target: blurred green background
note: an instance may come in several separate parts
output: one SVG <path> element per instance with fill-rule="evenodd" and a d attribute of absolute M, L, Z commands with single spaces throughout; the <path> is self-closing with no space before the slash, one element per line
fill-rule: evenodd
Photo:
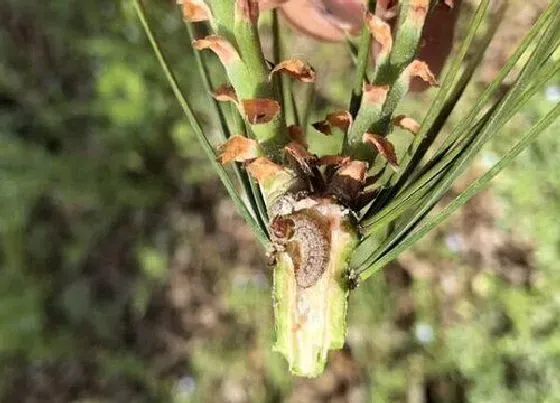
<path fill-rule="evenodd" d="M 239 219 L 198 146 L 161 74 L 129 1 L 3 0 L 0 7 L 0 402 L 560 402 L 560 162 L 559 123 L 541 136 L 489 189 L 409 252 L 356 290 L 350 300 L 348 349 L 333 353 L 324 376 L 314 380 L 292 378 L 282 357 L 272 351 L 271 274 L 249 229 Z M 184 25 L 173 1 L 149 7 L 165 48 L 201 120 L 212 138 L 216 129 L 193 60 Z M 331 105 L 344 105 L 350 66 L 344 45 L 327 45 L 293 36 L 291 51 L 312 61 L 322 79 L 316 101 L 318 117 Z M 484 153 L 466 177 L 465 182 L 493 163 L 511 139 L 529 127 L 553 104 L 560 101 L 560 80 L 558 76 Z M 477 85 L 482 85 L 514 43 L 505 29 L 481 69 Z M 408 100 L 418 119 L 429 93 Z M 525 5 L 525 27 L 530 25 L 536 11 Z M 522 30 L 517 9 L 509 30 Z"/>

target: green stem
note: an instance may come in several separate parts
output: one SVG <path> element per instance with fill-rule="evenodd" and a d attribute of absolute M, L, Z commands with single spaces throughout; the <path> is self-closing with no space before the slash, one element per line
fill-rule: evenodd
<path fill-rule="evenodd" d="M 260 227 L 258 223 L 247 208 L 224 168 L 216 159 L 216 155 L 213 148 L 204 134 L 200 125 L 197 120 L 172 71 L 165 57 L 162 52 L 158 42 L 154 35 L 150 25 L 148 21 L 144 7 L 140 0 L 132 0 L 137 14 L 156 56 L 177 100 L 181 107 L 185 116 L 189 122 L 194 133 L 201 145 L 212 166 L 216 171 L 238 211 L 253 230 L 263 246 L 268 247 L 269 241 L 266 232 Z"/>
<path fill-rule="evenodd" d="M 369 59 L 371 44 L 371 34 L 366 24 L 364 24 L 361 31 L 356 68 L 356 72 L 349 110 L 353 118 L 356 117 L 360 105 L 362 94 L 362 85 L 365 78 L 366 80 L 367 68 L 369 63 Z M 369 3 L 369 10 L 375 10 L 376 4 L 376 0 L 371 0 Z"/>
<path fill-rule="evenodd" d="M 224 66 L 230 81 L 235 90 L 239 100 L 248 100 L 258 98 L 274 99 L 280 102 L 274 83 L 268 80 L 269 71 L 262 50 L 256 23 L 237 9 L 237 2 L 229 0 L 214 0 L 212 4 L 212 11 L 214 15 L 215 23 L 219 30 L 219 34 L 228 38 L 237 49 L 241 58 L 239 62 Z M 257 140 L 268 156 L 277 161 L 282 159 L 281 149 L 289 142 L 287 129 L 284 118 L 284 112 L 282 107 L 277 116 L 268 123 L 251 125 Z"/>
<path fill-rule="evenodd" d="M 356 117 L 360 104 L 362 96 L 362 88 L 363 82 L 366 77 L 366 72 L 369 59 L 369 52 L 371 44 L 371 35 L 367 26 L 365 24 L 362 28 L 360 36 L 360 41 L 358 55 L 356 70 L 356 74 L 350 102 L 349 110 L 353 118 Z"/>
<path fill-rule="evenodd" d="M 304 131 L 306 131 L 309 123 L 309 119 L 311 118 L 311 114 L 314 107 L 315 101 L 315 83 L 310 83 L 309 85 L 305 86 L 303 100 L 304 98 L 304 104 L 301 110 L 301 116 L 298 118 Z"/>
<path fill-rule="evenodd" d="M 349 289 L 347 279 L 349 258 L 357 243 L 357 233 L 348 216 L 340 211 L 333 210 L 327 215 L 323 215 L 317 210 L 310 214 L 311 209 L 304 209 L 291 216 L 292 219 L 306 221 L 309 217 L 338 223 L 329 228 L 328 262 L 314 283 L 302 286 L 298 280 L 298 267 L 288 251 L 278 254 L 278 262 L 274 272 L 274 286 L 273 290 L 274 300 L 275 333 L 276 339 L 273 349 L 284 355 L 293 374 L 298 376 L 315 377 L 322 373 L 330 350 L 343 348 L 346 332 L 346 321 Z M 297 240 L 300 244 L 305 243 L 308 248 L 317 248 L 316 244 L 308 240 Z M 321 238 L 320 233 L 311 236 Z"/>
<path fill-rule="evenodd" d="M 255 190 L 246 172 L 241 170 L 240 164 L 236 163 L 231 165 L 239 183 L 242 187 L 251 206 L 252 212 L 256 217 L 259 212 L 259 208 L 257 199 L 261 194 L 255 194 Z M 223 108 L 216 99 L 212 98 L 211 101 L 213 111 L 219 123 L 220 127 L 221 140 L 225 142 L 231 135 L 224 112 Z M 213 91 L 213 86 L 207 66 L 203 59 L 203 55 L 199 52 L 193 50 L 193 54 L 205 89 L 209 94 Z M 192 43 L 195 38 L 193 26 L 191 23 L 185 22 L 185 25 L 189 39 L 189 43 Z M 261 228 L 266 228 L 265 223 L 260 223 Z M 234 115 L 240 119 L 239 113 Z M 236 134 L 241 134 L 244 132 L 240 131 Z"/>
<path fill-rule="evenodd" d="M 243 118 L 240 114 L 238 107 L 234 103 L 230 102 L 228 106 L 228 117 L 230 118 L 230 122 L 232 126 L 234 133 L 241 135 L 245 135 L 251 138 L 250 133 L 247 129 L 248 124 Z M 254 139 L 254 134 L 253 137 Z"/>
<path fill-rule="evenodd" d="M 287 126 L 299 123 L 293 93 L 292 82 L 289 77 L 278 73 L 275 77 L 277 78 L 281 92 L 281 96 L 280 96 L 282 108 L 284 111 L 285 121 Z M 276 9 L 272 11 L 272 23 L 274 58 L 274 63 L 278 63 L 285 59 L 284 51 L 284 47 L 282 42 L 281 29 L 278 17 L 277 11 Z"/>

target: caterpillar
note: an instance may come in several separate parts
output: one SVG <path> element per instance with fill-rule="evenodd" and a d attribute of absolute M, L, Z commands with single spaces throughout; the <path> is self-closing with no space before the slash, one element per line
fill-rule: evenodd
<path fill-rule="evenodd" d="M 275 217 L 271 224 L 271 231 L 278 244 L 284 247 L 286 252 L 293 261 L 296 284 L 300 287 L 305 288 L 313 286 L 322 276 L 329 264 L 330 246 L 330 232 L 328 222 L 320 213 L 310 209 L 304 209 L 291 214 Z"/>

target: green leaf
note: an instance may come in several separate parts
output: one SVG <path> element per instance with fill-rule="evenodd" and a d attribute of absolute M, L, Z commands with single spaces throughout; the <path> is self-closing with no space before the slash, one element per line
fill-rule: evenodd
<path fill-rule="evenodd" d="M 388 263 L 442 222 L 479 192 L 498 174 L 506 167 L 544 131 L 560 116 L 560 104 L 558 104 L 543 118 L 516 144 L 488 171 L 476 180 L 441 211 L 436 214 L 415 230 L 407 235 L 407 237 L 397 246 L 391 250 L 365 270 L 359 274 L 362 281 L 364 280 L 382 268 Z"/>

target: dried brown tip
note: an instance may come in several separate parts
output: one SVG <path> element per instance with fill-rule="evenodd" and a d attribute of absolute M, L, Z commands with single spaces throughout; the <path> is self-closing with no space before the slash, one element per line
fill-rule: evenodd
<path fill-rule="evenodd" d="M 344 165 L 350 162 L 351 160 L 352 159 L 348 156 L 334 155 L 327 155 L 319 158 L 317 162 L 318 165 L 322 165 L 329 166 L 329 165 L 340 166 Z"/>
<path fill-rule="evenodd" d="M 444 0 L 444 2 L 448 7 L 453 8 L 454 6 L 454 0 Z"/>
<path fill-rule="evenodd" d="M 438 86 L 438 84 L 434 74 L 431 71 L 426 63 L 419 60 L 415 60 L 407 66 L 406 71 L 410 78 L 417 77 L 421 79 L 427 83 L 431 86 Z"/>
<path fill-rule="evenodd" d="M 242 99 L 241 104 L 247 120 L 250 124 L 264 124 L 273 120 L 278 114 L 280 110 L 280 105 L 276 100 L 264 98 L 243 100 Z"/>
<path fill-rule="evenodd" d="M 313 125 L 311 126 L 324 135 L 329 136 L 332 134 L 330 124 L 325 120 L 322 121 L 319 121 L 312 124 Z"/>
<path fill-rule="evenodd" d="M 237 51 L 230 42 L 229 42 L 224 38 L 218 35 L 209 35 L 202 39 L 197 40 L 193 41 L 193 47 L 198 50 L 209 49 L 213 51 L 218 56 L 223 65 L 228 65 L 232 63 L 240 61 L 239 55 Z"/>
<path fill-rule="evenodd" d="M 228 139 L 225 143 L 218 147 L 219 156 L 218 157 L 218 161 L 222 164 L 233 162 L 245 162 L 245 161 L 257 158 L 259 153 L 259 148 L 256 141 L 243 136 L 235 135 Z"/>
<path fill-rule="evenodd" d="M 347 111 L 343 110 L 341 111 L 336 111 L 331 113 L 327 115 L 326 119 L 330 125 L 330 126 L 339 128 L 345 133 L 347 132 L 352 122 L 352 115 Z"/>
<path fill-rule="evenodd" d="M 288 59 L 290 60 L 283 61 L 276 65 L 269 75 L 269 80 L 272 79 L 273 74 L 277 72 L 284 73 L 294 78 L 303 82 L 314 82 L 315 80 L 316 74 L 313 68 L 308 64 L 300 60 L 296 59 Z"/>
<path fill-rule="evenodd" d="M 408 131 L 415 135 L 417 134 L 420 128 L 419 124 L 415 119 L 408 117 L 404 115 L 398 115 L 392 119 L 392 123 L 395 125 Z"/>
<path fill-rule="evenodd" d="M 259 15 L 259 4 L 258 0 L 236 0 L 236 18 L 242 20 L 248 21 L 253 24 L 257 24 Z"/>
<path fill-rule="evenodd" d="M 337 175 L 342 176 L 346 176 L 356 181 L 362 185 L 365 181 L 365 177 L 367 172 L 368 166 L 366 162 L 354 160 L 355 161 L 350 161 L 342 166 L 337 172 Z"/>
<path fill-rule="evenodd" d="M 328 183 L 327 191 L 334 196 L 341 202 L 347 205 L 354 205 L 363 189 L 365 183 L 365 179 L 368 167 L 368 163 L 361 161 L 349 161 L 338 169 Z"/>
<path fill-rule="evenodd" d="M 396 155 L 394 145 L 388 141 L 385 137 L 375 134 L 365 133 L 362 138 L 363 143 L 368 143 L 376 147 L 377 151 L 384 156 L 393 169 L 398 169 L 398 164 Z"/>
<path fill-rule="evenodd" d="M 429 0 L 410 0 L 409 7 L 409 15 L 413 20 L 417 24 L 421 25 L 424 23 L 428 10 L 429 4 Z"/>
<path fill-rule="evenodd" d="M 292 141 L 301 145 L 307 149 L 307 145 L 304 131 L 303 130 L 300 126 L 294 125 L 292 125 L 288 127 L 288 134 L 290 138 Z"/>
<path fill-rule="evenodd" d="M 363 102 L 374 104 L 382 105 L 386 100 L 389 89 L 389 85 L 384 85 L 378 86 L 370 84 L 364 81 L 363 86 Z"/>
<path fill-rule="evenodd" d="M 311 169 L 312 166 L 317 164 L 317 157 L 306 150 L 305 147 L 300 144 L 292 142 L 287 145 L 284 149 L 288 154 L 292 156 L 305 173 L 309 174 L 312 172 Z"/>
<path fill-rule="evenodd" d="M 366 22 L 370 32 L 375 40 L 381 47 L 379 54 L 385 56 L 389 54 L 392 48 L 392 40 L 391 29 L 389 25 L 376 15 L 367 12 L 365 15 Z"/>
<path fill-rule="evenodd" d="M 348 111 L 342 110 L 340 111 L 336 111 L 331 113 L 326 116 L 325 120 L 317 122 L 311 125 L 317 130 L 323 134 L 328 136 L 332 134 L 331 128 L 335 127 L 341 130 L 346 134 L 352 122 L 352 116 Z"/>
<path fill-rule="evenodd" d="M 224 84 L 212 91 L 212 96 L 217 100 L 223 102 L 233 102 L 237 104 L 238 102 L 237 96 L 235 91 L 233 87 L 227 84 Z"/>
<path fill-rule="evenodd" d="M 283 170 L 282 166 L 279 165 L 273 162 L 269 159 L 265 157 L 258 157 L 255 161 L 251 162 L 247 167 L 247 172 L 257 180 L 262 185 L 267 179 L 272 177 L 277 174 Z"/>
<path fill-rule="evenodd" d="M 208 21 L 212 19 L 212 15 L 209 6 L 202 0 L 183 0 L 177 3 L 182 4 L 183 16 L 185 20 L 192 23 L 199 22 Z"/>

